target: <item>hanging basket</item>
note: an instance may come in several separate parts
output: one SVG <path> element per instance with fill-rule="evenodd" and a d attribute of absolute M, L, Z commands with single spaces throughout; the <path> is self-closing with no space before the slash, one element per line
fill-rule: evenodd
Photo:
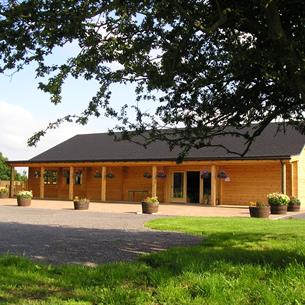
<path fill-rule="evenodd" d="M 97 171 L 96 171 L 94 175 L 94 178 L 101 178 L 101 173 Z"/>
<path fill-rule="evenodd" d="M 200 176 L 202 179 L 207 178 L 209 178 L 210 174 L 211 173 L 205 170 L 200 172 Z"/>
<path fill-rule="evenodd" d="M 166 174 L 164 171 L 160 171 L 157 173 L 157 177 L 160 178 L 166 178 L 167 175 Z"/>
<path fill-rule="evenodd" d="M 220 171 L 217 176 L 217 178 L 222 179 L 227 179 L 228 177 L 228 176 L 224 171 Z"/>
<path fill-rule="evenodd" d="M 36 170 L 35 169 L 34 176 L 35 178 L 39 178 L 40 176 L 40 171 Z"/>
<path fill-rule="evenodd" d="M 146 172 L 143 174 L 143 177 L 148 179 L 152 177 L 152 175 L 150 173 Z"/>
<path fill-rule="evenodd" d="M 64 171 L 63 174 L 63 176 L 67 178 L 68 176 L 69 178 L 69 172 L 68 171 Z"/>
<path fill-rule="evenodd" d="M 115 177 L 115 175 L 111 172 L 110 172 L 106 174 L 106 178 L 107 178 L 111 179 Z"/>

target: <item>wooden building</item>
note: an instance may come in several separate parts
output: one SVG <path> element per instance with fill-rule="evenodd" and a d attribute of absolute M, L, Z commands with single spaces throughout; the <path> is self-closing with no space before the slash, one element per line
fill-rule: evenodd
<path fill-rule="evenodd" d="M 262 134 L 254 143 L 245 157 L 227 153 L 223 148 L 204 148 L 197 150 L 193 149 L 182 164 L 176 164 L 177 150 L 170 151 L 165 143 L 157 142 L 145 149 L 141 146 L 127 141 L 115 142 L 112 137 L 106 134 L 85 134 L 76 136 L 27 161 L 8 161 L 12 167 L 29 167 L 28 187 L 36 198 L 71 200 L 76 196 L 88 198 L 93 201 L 124 202 L 140 201 L 147 196 L 158 196 L 160 202 L 178 202 L 183 203 L 244 205 L 257 200 L 265 202 L 267 194 L 273 192 L 281 192 L 298 197 L 305 203 L 305 154 L 304 149 L 305 137 L 291 127 L 287 128 L 285 133 L 277 132 L 278 124 L 270 124 Z M 233 151 L 243 151 L 242 139 L 225 136 L 216 140 Z"/>

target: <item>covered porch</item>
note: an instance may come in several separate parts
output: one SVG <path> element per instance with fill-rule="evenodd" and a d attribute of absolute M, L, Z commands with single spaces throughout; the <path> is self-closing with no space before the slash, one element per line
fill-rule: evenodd
<path fill-rule="evenodd" d="M 34 198 L 42 199 L 72 200 L 75 196 L 88 198 L 92 201 L 107 202 L 139 202 L 148 196 L 158 196 L 161 203 L 203 204 L 213 206 L 227 204 L 232 205 L 245 205 L 252 201 L 266 201 L 266 195 L 271 192 L 281 192 L 289 195 L 298 196 L 298 185 L 297 162 L 290 160 L 236 160 L 234 161 L 186 161 L 179 165 L 174 162 L 104 162 L 44 163 L 27 163 L 11 164 L 12 167 L 23 166 L 29 167 L 28 189 L 33 191 Z M 14 196 L 12 189 L 10 196 Z M 15 180 L 12 175 L 11 180 Z"/>

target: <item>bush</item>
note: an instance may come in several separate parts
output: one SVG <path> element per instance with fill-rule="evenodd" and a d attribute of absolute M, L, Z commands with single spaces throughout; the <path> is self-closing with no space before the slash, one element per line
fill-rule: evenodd
<path fill-rule="evenodd" d="M 286 195 L 281 193 L 275 192 L 277 193 L 271 193 L 267 195 L 268 201 L 269 204 L 274 206 L 275 205 L 288 205 L 288 204 L 290 200 L 289 196 Z"/>
<path fill-rule="evenodd" d="M 301 203 L 299 199 L 295 197 L 291 197 L 289 202 L 288 205 L 291 206 L 296 205 L 300 205 Z"/>
<path fill-rule="evenodd" d="M 0 194 L 8 194 L 8 192 L 9 192 L 7 187 L 0 187 Z"/>

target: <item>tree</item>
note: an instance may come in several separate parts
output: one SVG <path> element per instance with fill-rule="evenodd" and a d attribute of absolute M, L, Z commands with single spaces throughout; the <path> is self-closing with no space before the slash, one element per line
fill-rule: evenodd
<path fill-rule="evenodd" d="M 8 160 L 7 156 L 6 158 L 0 151 L 0 180 L 9 181 L 10 179 L 11 174 L 11 170 L 10 166 L 6 163 Z M 24 170 L 22 174 L 18 173 L 14 168 L 14 180 L 19 181 L 27 181 L 27 172 L 25 171 Z"/>
<path fill-rule="evenodd" d="M 99 117 L 101 113 L 116 118 L 119 122 L 120 138 L 127 138 L 145 145 L 157 140 L 167 141 L 171 148 L 178 145 L 182 148 L 180 158 L 184 156 L 191 147 L 222 146 L 217 137 L 228 134 L 245 138 L 244 152 L 232 152 L 244 155 L 253 141 L 271 121 L 278 120 L 292 125 L 305 133 L 304 115 L 305 105 L 305 63 L 304 59 L 305 39 L 305 3 L 301 0 L 286 1 L 282 0 L 206 0 L 145 0 L 141 1 L 125 0 L 89 0 L 85 1 L 69 0 L 31 0 L 19 2 L 11 0 L 2 2 L 0 6 L 0 46 L 1 72 L 9 70 L 19 70 L 31 62 L 37 63 L 36 77 L 49 77 L 45 83 L 40 82 L 39 89 L 51 94 L 51 103 L 60 103 L 62 85 L 68 76 L 98 81 L 101 87 L 82 113 L 69 115 L 49 124 L 46 129 L 38 132 L 28 141 L 29 145 L 33 145 L 51 128 L 56 128 L 63 121 L 75 121 L 81 124 L 86 124 L 90 116 Z M 158 106 L 155 114 L 143 112 L 140 104 L 133 106 L 136 113 L 136 120 L 130 121 L 126 105 L 119 111 L 112 108 L 110 85 L 136 83 L 137 103 L 151 103 L 156 102 Z M 76 40 L 80 48 L 79 54 L 60 65 L 48 65 L 45 60 L 56 46 L 61 46 Z M 114 69 L 108 63 L 118 63 L 120 68 Z"/>
<path fill-rule="evenodd" d="M 8 166 L 6 162 L 8 160 L 0 151 L 0 180 L 4 180 L 6 181 L 10 180 L 11 171 L 9 166 Z"/>

